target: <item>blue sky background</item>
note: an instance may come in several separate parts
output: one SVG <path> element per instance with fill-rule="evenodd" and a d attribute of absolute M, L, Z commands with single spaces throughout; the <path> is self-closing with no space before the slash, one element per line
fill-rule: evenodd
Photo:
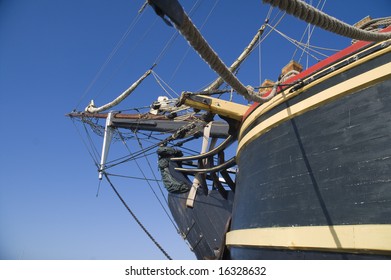
<path fill-rule="evenodd" d="M 65 115 L 74 109 L 82 110 L 93 97 L 97 106 L 106 103 L 125 89 L 152 65 L 175 30 L 169 27 L 148 7 L 136 22 L 137 12 L 145 1 L 139 0 L 81 0 L 77 1 L 61 0 L 0 0 L 0 98 L 1 114 L 0 153 L 0 259 L 165 259 L 140 229 L 104 181 L 96 198 L 98 183 L 96 169 L 74 125 Z M 226 64 L 231 64 L 263 23 L 269 7 L 258 1 L 200 1 L 192 17 L 198 28 L 204 24 L 203 34 Z M 136 180 L 122 180 L 115 178 L 114 182 L 134 212 L 174 259 L 194 259 L 193 255 L 164 214 L 145 182 Z M 198 91 L 217 77 L 187 45 L 183 38 L 178 37 L 162 58 L 154 71 L 178 93 L 185 90 Z M 243 84 L 256 86 L 265 78 L 276 79 L 281 68 L 291 59 L 294 48 L 278 35 L 273 34 L 251 56 L 238 73 Z M 381 17 L 391 15 L 391 2 L 387 0 L 361 1 L 342 1 L 330 0 L 325 3 L 324 11 L 349 23 L 354 23 L 366 16 Z M 163 91 L 151 76 L 122 105 L 126 108 L 150 105 Z M 316 30 L 313 36 L 315 45 L 342 49 L 350 40 Z M 292 37 L 300 38 L 305 26 L 286 16 L 286 22 L 278 28 Z M 132 23 L 136 23 L 108 64 L 101 68 Z M 196 1 L 182 0 L 185 10 L 189 11 Z M 128 166 L 122 172 L 132 174 L 134 167 Z M 95 137 L 99 150 L 101 138 Z M 156 161 L 150 161 L 157 172 Z M 235 97 L 237 101 L 243 102 L 242 97 Z M 262 71 L 259 70 L 260 52 Z"/>

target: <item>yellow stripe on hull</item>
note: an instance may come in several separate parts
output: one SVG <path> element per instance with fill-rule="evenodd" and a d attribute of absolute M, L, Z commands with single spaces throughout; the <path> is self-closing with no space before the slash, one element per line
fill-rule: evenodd
<path fill-rule="evenodd" d="M 344 252 L 349 252 L 356 253 L 364 251 L 369 252 L 379 252 L 391 255 L 391 225 L 346 225 L 324 226 L 279 227 L 235 230 L 227 233 L 226 242 L 226 246 L 238 246 L 270 248 L 304 250 L 314 250 Z"/>
<path fill-rule="evenodd" d="M 377 83 L 391 78 L 391 62 L 378 67 L 331 87 L 287 108 L 282 110 L 263 121 L 252 129 L 240 139 L 237 151 L 238 156 L 243 147 L 255 139 L 281 123 L 323 105 L 328 103 L 334 100 L 353 93 Z"/>

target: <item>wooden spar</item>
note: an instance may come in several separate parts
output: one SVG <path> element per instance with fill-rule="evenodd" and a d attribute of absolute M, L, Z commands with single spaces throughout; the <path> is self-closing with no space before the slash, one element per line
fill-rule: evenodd
<path fill-rule="evenodd" d="M 107 115 L 104 133 L 103 144 L 102 146 L 101 159 L 99 167 L 99 170 L 98 177 L 100 181 L 103 177 L 105 166 L 111 143 L 113 137 L 114 129 L 112 125 L 112 123 L 113 113 L 111 112 Z"/>
<path fill-rule="evenodd" d="M 201 95 L 195 95 L 189 94 L 185 92 L 181 96 L 180 103 L 200 110 L 205 110 L 214 114 L 217 114 L 223 117 L 226 117 L 237 121 L 241 121 L 244 115 L 250 107 L 248 106 L 215 98 L 209 96 Z"/>
<path fill-rule="evenodd" d="M 161 115 L 147 114 L 131 114 L 115 113 L 114 116 L 117 119 L 146 119 L 163 120 L 167 120 L 169 119 L 165 116 Z M 106 119 L 108 115 L 108 113 L 98 113 L 78 112 L 72 112 L 66 115 L 67 116 L 73 118 L 84 118 L 82 117 L 93 118 Z"/>
<path fill-rule="evenodd" d="M 165 116 L 149 114 L 129 114 L 113 113 L 111 120 L 111 127 L 123 128 L 133 130 L 153 131 L 155 132 L 172 133 L 177 131 L 192 122 L 202 123 L 203 121 L 201 117 L 191 117 L 181 120 L 170 119 Z M 227 123 L 213 120 L 211 130 L 211 137 L 222 138 L 226 138 L 230 135 L 228 134 L 229 126 Z M 78 118 L 83 119 L 83 117 L 88 118 L 93 118 L 106 119 L 109 115 L 106 113 L 97 113 L 73 112 L 66 115 L 71 118 Z M 194 129 L 202 132 L 204 125 L 196 125 Z"/>

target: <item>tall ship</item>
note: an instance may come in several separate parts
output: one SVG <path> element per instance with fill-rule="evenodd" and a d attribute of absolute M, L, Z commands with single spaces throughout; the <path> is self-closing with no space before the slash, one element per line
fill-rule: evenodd
<path fill-rule="evenodd" d="M 270 11 L 253 38 L 230 66 L 226 65 L 192 22 L 190 17 L 177 0 L 148 0 L 142 9 L 152 9 L 168 28 L 175 28 L 205 63 L 218 75 L 217 79 L 197 92 L 184 90 L 178 98 L 159 96 L 144 108 L 131 113 L 117 108 L 151 75 L 159 78 L 154 72 L 155 64 L 114 100 L 102 106 L 96 106 L 93 101 L 82 111 L 72 111 L 68 116 L 100 136 L 102 148 L 96 163 L 99 178 L 107 182 L 141 228 L 169 260 L 169 255 L 132 211 L 112 181 L 112 168 L 153 154 L 158 162 L 159 176 L 149 180 L 161 181 L 165 186 L 162 203 L 169 209 L 169 215 L 178 232 L 198 259 L 391 259 L 391 17 L 372 19 L 369 15 L 354 25 L 349 25 L 321 11 L 314 6 L 298 0 L 263 0 L 263 7 Z M 351 44 L 311 65 L 292 59 L 281 66 L 278 78 L 249 86 L 242 84 L 237 74 L 242 64 L 257 47 L 266 43 L 269 32 L 278 32 L 278 16 L 272 21 L 272 10 L 278 15 L 289 15 L 316 27 L 351 39 Z M 136 144 L 139 150 L 109 161 L 110 147 L 116 144 L 114 140 L 126 146 Z M 309 46 L 294 40 L 298 47 L 305 51 Z"/>

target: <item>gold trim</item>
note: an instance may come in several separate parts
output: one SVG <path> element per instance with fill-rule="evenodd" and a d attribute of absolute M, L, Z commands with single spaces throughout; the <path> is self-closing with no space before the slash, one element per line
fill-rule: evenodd
<path fill-rule="evenodd" d="M 256 126 L 241 139 L 238 145 L 237 154 L 238 155 L 243 147 L 247 144 L 276 126 L 285 121 L 291 119 L 308 111 L 313 109 L 349 94 L 359 91 L 359 90 L 391 77 L 391 62 L 368 71 L 318 93 L 277 113 L 273 115 Z"/>
<path fill-rule="evenodd" d="M 316 80 L 308 85 L 303 87 L 298 90 L 290 93 L 291 86 L 287 88 L 268 102 L 263 104 L 256 109 L 246 119 L 243 123 L 240 132 L 239 139 L 241 138 L 241 134 L 245 131 L 248 126 L 260 116 L 262 115 L 284 102 L 321 83 L 341 73 L 358 66 L 366 62 L 391 51 L 391 46 L 388 47 L 375 53 L 369 55 L 348 65 L 347 66 L 332 72 L 325 76 Z M 348 58 L 354 57 L 358 54 L 355 54 Z M 362 51 L 363 53 L 366 49 Z M 378 44 L 385 43 L 383 42 Z M 307 79 L 312 77 L 308 77 Z"/>
<path fill-rule="evenodd" d="M 391 225 L 387 224 L 381 225 L 345 225 L 323 226 L 282 227 L 276 228 L 262 228 L 235 230 L 227 233 L 226 238 L 226 246 L 252 246 L 270 248 L 299 249 L 306 250 L 345 251 L 356 252 L 364 250 L 371 251 L 386 251 L 386 254 L 391 254 Z"/>

